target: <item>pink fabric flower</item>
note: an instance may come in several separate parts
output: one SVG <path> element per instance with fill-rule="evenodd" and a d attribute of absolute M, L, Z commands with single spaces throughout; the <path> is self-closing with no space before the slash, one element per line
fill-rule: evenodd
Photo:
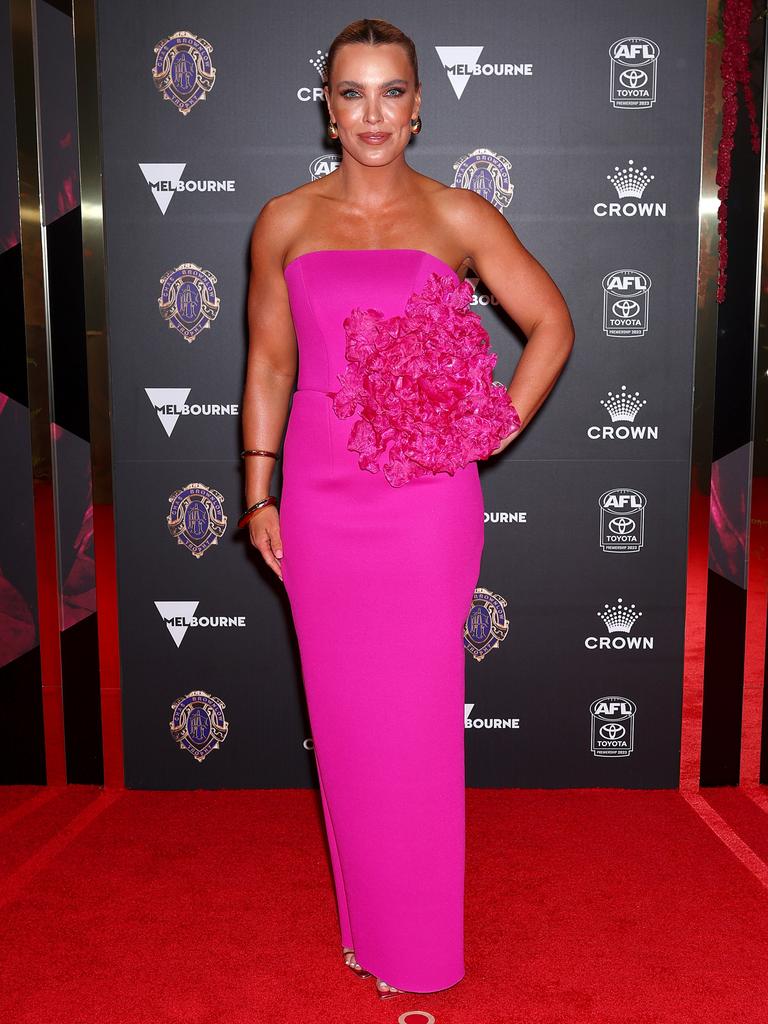
<path fill-rule="evenodd" d="M 405 306 L 405 315 L 386 318 L 380 310 L 355 308 L 345 320 L 347 367 L 338 377 L 342 388 L 331 393 L 335 415 L 345 419 L 359 410 L 360 416 L 353 424 L 347 448 L 359 452 L 359 467 L 374 473 L 379 472 L 379 458 L 391 442 L 383 469 L 384 477 L 394 488 L 428 473 L 446 472 L 450 474 L 474 461 L 487 458 L 503 439 L 522 424 L 503 384 L 493 381 L 492 372 L 497 360 L 479 315 L 466 308 L 472 296 L 472 285 L 432 271 L 422 291 L 412 293 Z"/>

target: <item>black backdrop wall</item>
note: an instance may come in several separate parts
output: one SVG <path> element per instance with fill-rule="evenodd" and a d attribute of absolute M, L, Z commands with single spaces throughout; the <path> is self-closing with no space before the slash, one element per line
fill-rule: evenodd
<path fill-rule="evenodd" d="M 678 785 L 706 4 L 701 0 L 644 4 L 486 2 L 465 7 L 392 2 L 384 15 L 416 40 L 423 83 L 423 130 L 406 151 L 411 166 L 449 185 L 476 189 L 503 211 L 523 242 L 552 274 L 570 305 L 577 331 L 574 352 L 555 390 L 519 441 L 481 470 L 486 504 L 485 551 L 476 599 L 467 611 L 467 777 L 469 785 L 671 787 Z M 265 199 L 334 169 L 341 153 L 327 140 L 318 64 L 335 32 L 361 14 L 356 3 L 321 9 L 304 4 L 111 3 L 98 4 L 113 449 L 126 785 L 152 788 L 292 786 L 313 784 L 313 757 L 300 683 L 300 668 L 287 599 L 234 524 L 242 507 L 239 410 L 247 347 L 245 313 L 250 229 Z M 509 381 L 525 339 L 477 278 L 475 300 L 498 356 L 495 378 Z M 208 695 L 189 721 L 194 740 L 184 748 L 172 735 L 173 705 L 198 690 Z M 413 591 L 414 623 L 426 594 Z"/>

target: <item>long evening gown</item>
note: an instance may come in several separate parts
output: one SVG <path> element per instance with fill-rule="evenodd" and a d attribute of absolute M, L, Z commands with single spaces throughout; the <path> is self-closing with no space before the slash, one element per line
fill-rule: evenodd
<path fill-rule="evenodd" d="M 459 280 L 452 268 L 428 252 L 408 249 L 330 250 L 306 252 L 286 265 L 285 276 L 299 350 L 299 372 L 284 441 L 280 516 L 283 545 L 282 572 L 297 635 L 334 879 L 342 943 L 354 948 L 358 964 L 396 988 L 424 992 L 448 988 L 464 976 L 465 781 L 464 760 L 465 653 L 462 634 L 479 574 L 484 532 L 482 494 L 476 461 L 456 470 L 415 478 L 398 487 L 358 465 L 358 453 L 347 448 L 352 421 L 335 415 L 330 397 L 346 364 L 343 322 L 353 307 L 380 309 L 387 317 L 402 313 L 406 300 L 434 270 Z"/>

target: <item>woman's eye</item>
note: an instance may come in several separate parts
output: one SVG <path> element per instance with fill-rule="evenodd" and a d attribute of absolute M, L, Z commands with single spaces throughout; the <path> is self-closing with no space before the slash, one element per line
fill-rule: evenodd
<path fill-rule="evenodd" d="M 358 90 L 350 89 L 342 91 L 341 96 L 344 98 L 351 98 L 360 94 L 356 91 Z M 387 91 L 385 95 L 390 95 L 393 93 L 397 96 L 403 95 L 405 91 L 404 89 L 397 87 L 393 87 Z"/>

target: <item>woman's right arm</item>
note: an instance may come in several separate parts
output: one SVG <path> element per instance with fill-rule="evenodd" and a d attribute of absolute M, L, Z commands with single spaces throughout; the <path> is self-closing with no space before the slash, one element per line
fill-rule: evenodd
<path fill-rule="evenodd" d="M 249 339 L 245 385 L 241 407 L 243 448 L 277 452 L 283 433 L 297 369 L 297 345 L 282 266 L 287 224 L 284 196 L 269 199 L 261 210 L 252 231 L 250 247 L 250 269 L 247 304 Z M 248 525 L 251 541 L 282 581 L 282 574 L 279 562 L 283 552 L 276 506 L 267 506 L 254 515 Z M 245 461 L 245 508 L 269 494 L 275 459 L 263 456 L 246 456 Z"/>

